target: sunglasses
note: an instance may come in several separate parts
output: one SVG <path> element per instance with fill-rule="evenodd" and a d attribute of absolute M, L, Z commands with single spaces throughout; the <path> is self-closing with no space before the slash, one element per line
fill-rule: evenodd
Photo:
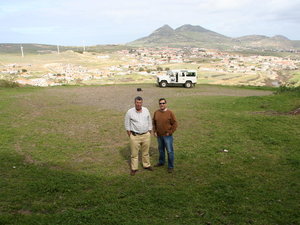
<path fill-rule="evenodd" d="M 161 104 L 159 105 L 165 104 L 167 103 L 163 102 L 158 104 Z"/>

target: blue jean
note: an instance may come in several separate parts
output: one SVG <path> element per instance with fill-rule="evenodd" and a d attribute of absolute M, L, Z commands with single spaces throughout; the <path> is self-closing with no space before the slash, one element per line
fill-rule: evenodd
<path fill-rule="evenodd" d="M 168 168 L 174 168 L 174 157 L 173 140 L 173 136 L 158 136 L 157 138 L 158 142 L 159 156 L 159 164 L 165 164 L 165 150 L 167 150 L 168 158 Z"/>

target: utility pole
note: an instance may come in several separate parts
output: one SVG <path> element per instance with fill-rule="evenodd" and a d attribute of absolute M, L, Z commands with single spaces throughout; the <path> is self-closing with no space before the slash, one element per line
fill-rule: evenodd
<path fill-rule="evenodd" d="M 57 53 L 60 54 L 59 44 L 58 46 L 57 44 Z"/>
<path fill-rule="evenodd" d="M 21 44 L 21 53 L 23 59 L 24 57 L 23 46 Z"/>

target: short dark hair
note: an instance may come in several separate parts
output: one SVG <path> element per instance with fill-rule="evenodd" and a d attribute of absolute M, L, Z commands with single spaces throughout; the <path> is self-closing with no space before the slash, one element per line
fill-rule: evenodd
<path fill-rule="evenodd" d="M 159 102 L 163 100 L 164 100 L 166 104 L 167 102 L 165 98 L 161 98 L 160 97 Z"/>
<path fill-rule="evenodd" d="M 139 101 L 143 101 L 143 98 L 139 96 L 137 96 L 136 98 L 135 96 L 134 102 Z"/>

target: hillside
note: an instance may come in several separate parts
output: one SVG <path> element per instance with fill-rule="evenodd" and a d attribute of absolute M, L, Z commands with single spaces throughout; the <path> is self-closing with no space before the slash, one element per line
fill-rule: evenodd
<path fill-rule="evenodd" d="M 55 51 L 57 51 L 57 46 L 55 45 L 40 44 L 28 43 L 22 43 L 18 44 L 14 43 L 3 43 L 1 44 L 0 45 L 0 53 L 5 53 L 11 54 L 11 53 L 15 54 L 16 53 L 20 53 L 21 49 L 21 45 L 23 47 L 24 51 L 26 50 L 27 55 L 28 53 L 32 54 L 33 53 L 37 53 L 41 54 L 48 53 Z M 59 46 L 60 51 L 73 50 L 77 49 L 77 47 L 71 47 Z"/>
<path fill-rule="evenodd" d="M 174 29 L 167 25 L 162 26 L 164 27 L 159 28 L 149 35 L 149 36 L 138 39 L 132 42 L 128 43 L 128 45 L 135 46 L 163 46 L 167 45 L 171 47 L 180 47 L 184 46 L 197 47 L 214 48 L 223 50 L 228 49 L 274 49 L 281 50 L 300 49 L 299 41 L 293 41 L 281 35 L 277 35 L 273 37 L 269 37 L 261 35 L 250 35 L 237 38 L 233 38 L 225 36 L 216 32 L 208 30 L 200 26 L 195 26 L 187 24 L 180 27 Z"/>
<path fill-rule="evenodd" d="M 21 46 L 22 46 L 25 54 L 46 54 L 54 52 L 57 52 L 57 45 L 38 44 L 32 43 L 19 43 L 21 44 L 13 43 L 0 43 L 0 54 L 20 54 L 21 50 Z M 99 52 L 111 52 L 120 50 L 124 49 L 128 49 L 128 46 L 122 45 L 97 45 L 95 46 L 86 46 L 85 49 L 86 51 Z M 70 50 L 81 53 L 83 52 L 83 46 L 59 46 L 60 53 L 61 52 L 69 50 Z"/>
<path fill-rule="evenodd" d="M 286 49 L 291 49 L 295 48 L 294 42 L 285 37 L 281 35 L 277 35 L 273 37 L 269 37 L 261 35 L 248 35 L 250 36 L 245 36 L 238 38 L 234 39 L 239 42 L 241 46 L 247 47 L 250 48 L 265 48 Z"/>

